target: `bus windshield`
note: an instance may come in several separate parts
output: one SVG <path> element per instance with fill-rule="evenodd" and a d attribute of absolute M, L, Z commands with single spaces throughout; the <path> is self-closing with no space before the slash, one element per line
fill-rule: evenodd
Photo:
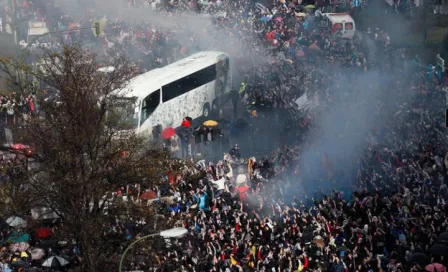
<path fill-rule="evenodd" d="M 120 129 L 125 130 L 134 129 L 138 128 L 138 118 L 139 106 L 136 97 L 127 98 L 123 97 L 116 98 L 116 97 L 112 99 L 112 106 L 113 110 L 109 117 L 108 116 L 109 121 L 114 123 L 114 125 L 119 127 Z"/>
<path fill-rule="evenodd" d="M 27 40 L 28 43 L 33 43 L 31 42 L 38 43 L 49 43 L 50 40 L 47 34 L 46 36 L 40 35 L 28 35 Z"/>

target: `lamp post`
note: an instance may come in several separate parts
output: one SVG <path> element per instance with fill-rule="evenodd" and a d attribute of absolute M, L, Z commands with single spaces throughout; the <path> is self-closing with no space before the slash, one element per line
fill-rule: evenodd
<path fill-rule="evenodd" d="M 141 237 L 133 242 L 126 248 L 121 257 L 119 265 L 119 272 L 122 272 L 122 268 L 123 262 L 128 251 L 136 244 L 151 237 L 160 236 L 164 238 L 179 238 L 185 235 L 188 231 L 188 230 L 182 227 L 177 227 L 179 228 L 174 228 L 162 231 L 158 233 L 156 233 Z"/>

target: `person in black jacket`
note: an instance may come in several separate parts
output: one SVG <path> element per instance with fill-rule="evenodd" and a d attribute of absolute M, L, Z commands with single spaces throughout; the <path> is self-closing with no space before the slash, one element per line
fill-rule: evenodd
<path fill-rule="evenodd" d="M 241 154 L 238 148 L 238 146 L 236 143 L 233 148 L 229 151 L 229 155 L 235 160 L 240 160 L 241 158 Z"/>

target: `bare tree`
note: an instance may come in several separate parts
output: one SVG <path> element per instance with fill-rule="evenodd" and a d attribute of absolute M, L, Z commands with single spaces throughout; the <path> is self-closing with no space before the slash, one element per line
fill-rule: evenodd
<path fill-rule="evenodd" d="M 125 57 L 117 57 L 105 65 L 115 67 L 114 71 L 103 73 L 98 71 L 98 65 L 93 54 L 87 53 L 79 46 L 65 46 L 61 52 L 46 51 L 41 59 L 39 69 L 27 66 L 19 61 L 5 58 L 0 60 L 1 69 L 9 76 L 9 86 L 21 93 L 30 92 L 35 88 L 30 79 L 38 80 L 47 90 L 55 90 L 56 96 L 45 100 L 38 95 L 39 111 L 26 122 L 24 136 L 33 149 L 33 159 L 40 165 L 39 170 L 32 171 L 23 166 L 24 175 L 14 185 L 13 199 L 15 212 L 22 213 L 36 206 L 47 207 L 60 216 L 62 222 L 58 232 L 59 238 L 68 241 L 76 241 L 80 247 L 81 256 L 80 269 L 84 271 L 113 271 L 116 267 L 106 269 L 109 257 L 118 251 L 126 241 L 124 234 L 110 240 L 105 227 L 120 216 L 145 216 L 148 223 L 154 214 L 149 208 L 130 207 L 128 203 L 122 203 L 113 197 L 113 193 L 120 186 L 132 183 L 148 185 L 157 183 L 163 170 L 174 165 L 169 153 L 149 145 L 147 140 L 130 132 L 122 134 L 129 121 L 127 114 L 135 114 L 133 110 L 129 112 L 117 111 L 117 100 L 125 99 L 127 82 L 137 73 L 136 68 L 127 61 Z"/>

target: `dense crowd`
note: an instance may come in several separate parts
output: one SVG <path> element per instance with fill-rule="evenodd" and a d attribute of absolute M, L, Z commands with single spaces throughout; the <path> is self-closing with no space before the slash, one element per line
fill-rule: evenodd
<path fill-rule="evenodd" d="M 442 131 L 443 116 L 440 111 L 444 104 L 446 85 L 432 67 L 429 71 L 418 69 L 398 50 L 390 48 L 388 35 L 380 30 L 369 31 L 365 37 L 343 42 L 333 40 L 328 33 L 298 20 L 297 30 L 292 33 L 284 26 L 282 18 L 270 26 L 276 30 L 275 39 L 271 40 L 276 57 L 270 58 L 269 65 L 242 70 L 245 77 L 240 94 L 245 103 L 253 130 L 250 143 L 259 147 L 271 142 L 265 135 L 275 124 L 285 136 L 275 145 L 290 144 L 291 148 L 285 147 L 263 158 L 251 158 L 247 171 L 234 170 L 229 157 L 214 164 L 201 162 L 193 172 L 201 172 L 204 178 L 193 181 L 188 178 L 191 173 L 180 173 L 165 187 L 158 188 L 160 194 L 174 196 L 170 204 L 159 204 L 161 213 L 189 229 L 189 234 L 179 242 L 182 246 L 175 252 L 160 257 L 159 264 L 166 272 L 181 268 L 186 271 L 423 271 L 443 271 L 447 246 L 435 245 L 437 236 L 445 232 L 446 192 L 445 138 Z M 339 172 L 331 155 L 322 154 L 321 166 L 308 169 L 306 164 L 301 163 L 301 152 L 313 143 L 313 136 L 323 132 L 315 120 L 322 114 L 331 114 L 332 105 L 344 105 L 351 107 L 348 103 L 354 103 L 355 111 L 372 103 L 372 120 L 385 120 L 373 125 L 363 136 L 362 152 L 354 168 L 356 175 Z M 310 97 L 317 94 L 320 105 L 310 112 L 298 112 L 293 102 L 305 93 Z M 340 137 L 346 137 L 344 130 L 352 132 L 355 126 L 348 120 L 341 121 Z M 379 80 L 367 83 L 356 79 L 370 73 L 379 73 Z M 143 269 L 150 264 L 144 258 L 133 263 L 134 269 Z M 377 93 L 375 103 L 364 100 L 364 93 Z M 367 44 L 370 40 L 376 46 L 373 53 Z M 349 184 L 349 188 L 337 185 L 340 181 Z M 311 189 L 321 188 L 310 198 Z M 276 116 L 289 116 L 280 121 Z M 424 268 L 432 262 L 439 264 Z M 240 153 L 232 149 L 231 155 Z M 309 172 L 317 169 L 319 174 Z"/>
<path fill-rule="evenodd" d="M 225 135 L 231 135 L 228 144 L 229 154 L 218 160 L 210 160 L 206 157 L 194 166 L 175 173 L 168 169 L 161 186 L 151 187 L 141 184 L 118 189 L 114 197 L 138 204 L 154 205 L 165 221 L 187 228 L 189 232 L 168 247 L 153 254 L 143 251 L 126 265 L 127 270 L 146 270 L 156 266 L 162 271 L 410 271 L 446 271 L 448 246 L 439 243 L 438 237 L 447 231 L 448 194 L 447 179 L 448 156 L 441 109 L 445 107 L 447 88 L 440 73 L 432 68 L 422 70 L 400 50 L 391 47 L 388 34 L 377 29 L 356 36 L 351 40 L 342 40 L 332 35 L 331 30 L 320 28 L 320 11 L 329 8 L 325 3 L 291 2 L 279 1 L 268 8 L 244 2 L 220 1 L 213 2 L 195 1 L 129 1 L 129 5 L 175 14 L 188 10 L 215 15 L 214 27 L 240 37 L 252 37 L 244 48 L 252 52 L 259 50 L 266 61 L 238 66 L 235 71 L 242 76 L 242 86 L 235 86 L 240 95 L 245 126 L 237 127 L 238 119 L 221 128 Z M 142 70 L 154 69 L 202 49 L 192 36 L 188 41 L 180 41 L 172 34 L 144 24 L 132 30 L 118 19 L 112 30 L 107 30 L 104 42 L 105 47 L 118 46 L 142 60 Z M 40 236 L 50 235 L 52 225 L 29 238 L 33 247 L 20 248 L 21 235 L 12 236 L 22 222 L 4 222 L 14 227 L 2 234 L 4 242 L 16 242 L 3 250 L 1 271 L 20 266 L 42 264 L 36 249 L 58 248 L 38 243 Z M 330 138 L 335 138 L 330 143 L 343 146 L 355 138 L 350 154 L 357 154 L 355 158 L 316 148 L 317 135 L 327 134 L 328 126 L 319 121 L 324 116 L 334 114 L 335 108 L 346 108 L 351 113 L 366 113 L 367 128 L 350 115 L 340 116 Z M 126 222 L 113 222 L 108 228 L 130 240 L 142 235 L 144 223 L 135 218 Z M 72 265 L 77 263 L 77 247 L 70 245 L 48 255 L 62 256 Z M 17 103 L 26 113 L 35 109 L 31 98 L 24 98 Z M 187 138 L 194 133 L 190 126 L 183 124 L 180 138 Z M 74 40 L 91 40 L 80 32 L 65 37 Z M 305 96 L 308 102 L 299 109 L 297 101 Z M 67 17 L 61 17 L 60 25 L 74 23 Z M 233 56 L 236 61 L 242 61 L 245 51 Z M 312 11 L 303 10 L 306 4 L 317 4 Z M 311 160 L 304 154 L 312 152 L 319 159 Z M 269 20 L 259 20 L 274 13 Z M 360 134 L 354 137 L 346 133 Z M 36 9 L 31 4 L 27 9 Z"/>
<path fill-rule="evenodd" d="M 291 149 L 286 147 L 260 160 L 251 157 L 247 174 L 238 174 L 227 161 L 220 161 L 215 165 L 197 165 L 204 176 L 200 181 L 186 183 L 183 175 L 165 191 L 176 196 L 171 204 L 164 206 L 166 217 L 181 221 L 190 231 L 184 241 L 184 245 L 176 253 L 161 257 L 162 267 L 168 272 L 180 267 L 188 271 L 311 271 L 443 271 L 444 257 L 447 253 L 445 245 L 435 245 L 438 236 L 446 231 L 446 157 L 444 149 L 446 142 L 442 127 L 443 117 L 438 109 L 443 108 L 446 87 L 433 71 L 416 72 L 404 62 L 397 62 L 393 55 L 385 54 L 375 65 L 384 69 L 382 73 L 397 73 L 413 76 L 412 80 L 404 82 L 398 77 L 368 86 L 360 86 L 354 79 L 352 88 L 344 86 L 349 94 L 355 96 L 357 92 L 379 92 L 393 101 L 380 100 L 372 113 L 378 119 L 393 112 L 386 125 L 368 131 L 356 169 L 356 176 L 343 176 L 333 164 L 331 156 L 325 158 L 319 170 L 323 175 L 307 173 L 308 169 L 302 168 L 300 152 L 313 142 L 312 138 L 303 137 Z M 329 83 L 321 107 L 331 106 L 333 98 L 339 99 L 337 86 L 331 84 L 332 78 L 342 74 L 338 73 L 329 76 Z M 339 190 L 338 181 L 350 183 L 353 191 Z M 310 188 L 324 188 L 312 198 L 306 195 Z M 302 126 L 314 130 L 312 114 L 308 114 L 309 123 Z M 340 126 L 352 132 L 348 120 Z M 316 180 L 305 180 L 312 177 L 325 179 L 316 186 Z M 138 268 L 149 264 L 143 261 L 133 264 Z M 426 268 L 432 262 L 438 264 Z M 411 70 L 408 75 L 405 68 Z M 396 93 L 390 94 L 392 88 Z"/>

